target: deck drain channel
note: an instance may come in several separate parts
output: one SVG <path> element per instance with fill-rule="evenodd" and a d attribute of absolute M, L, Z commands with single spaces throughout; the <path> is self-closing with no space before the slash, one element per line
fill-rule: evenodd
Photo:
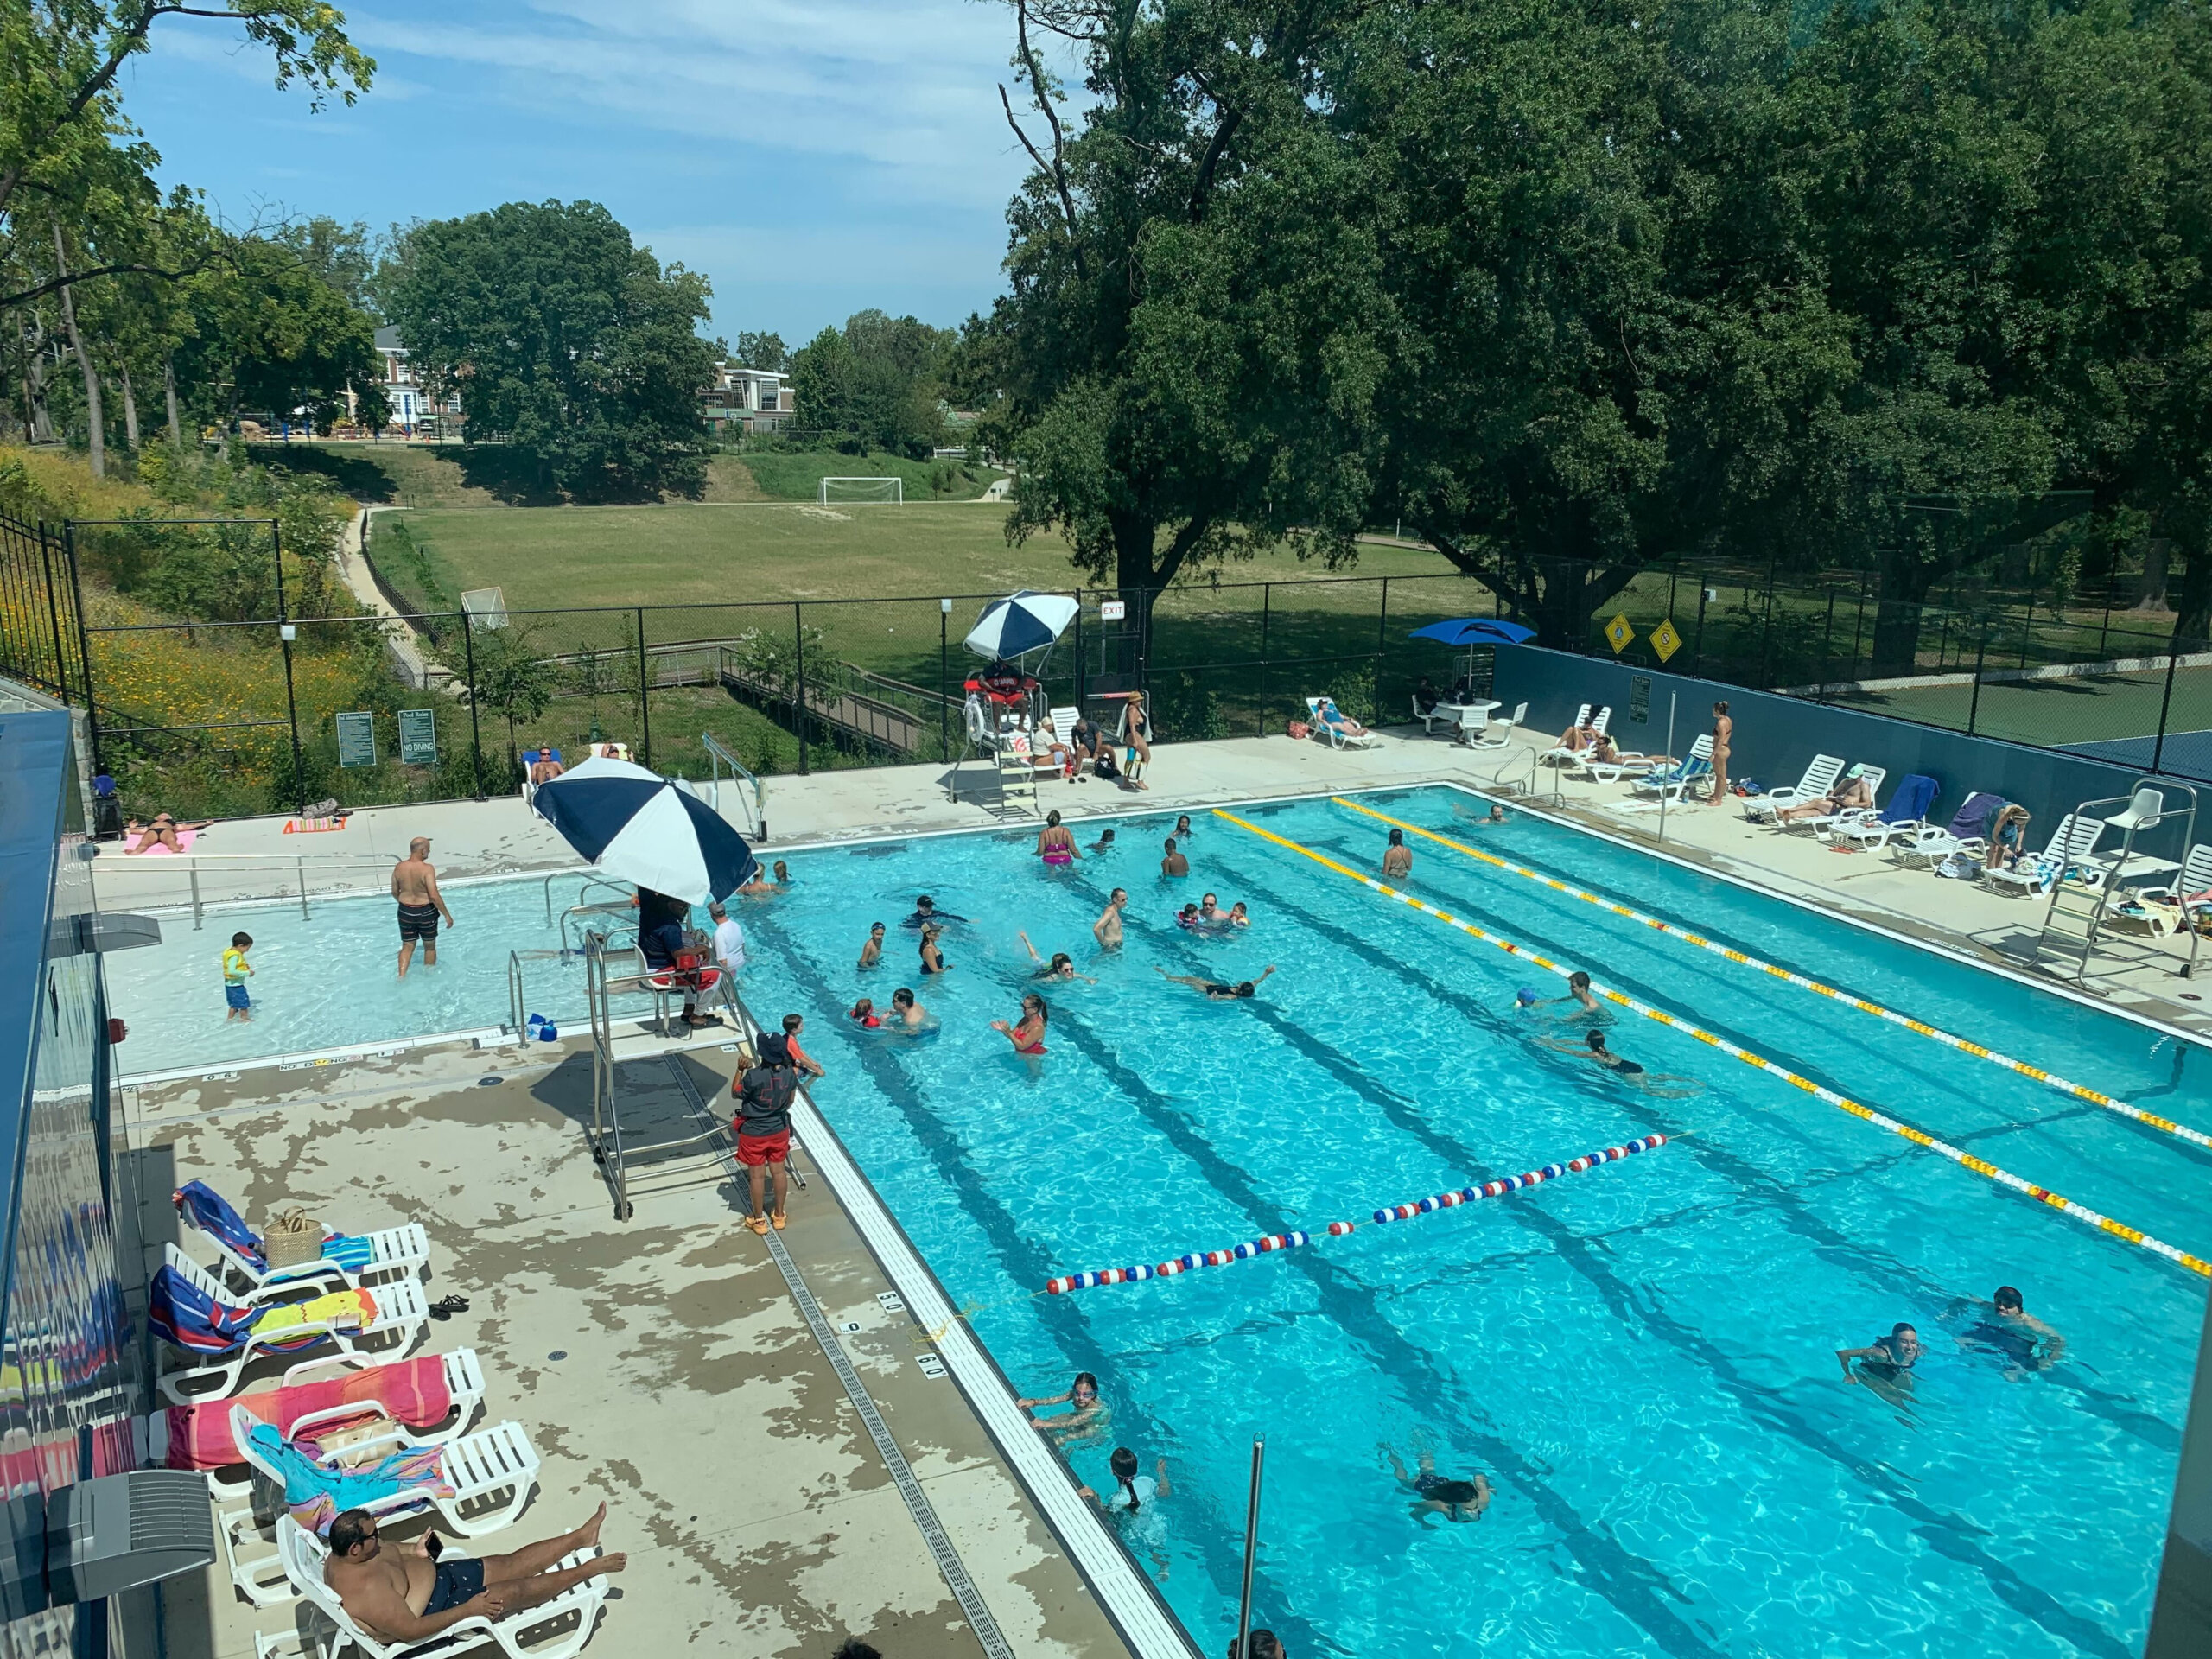
<path fill-rule="evenodd" d="M 812 1333 L 878 1449 L 945 1582 L 954 1594 L 985 1653 L 994 1659 L 1014 1659 L 1014 1654 L 878 1409 L 777 1231 L 764 1234 L 772 1256 Z M 677 1057 L 671 1053 L 665 1062 L 690 1103 L 700 1112 L 712 1115 Z"/>

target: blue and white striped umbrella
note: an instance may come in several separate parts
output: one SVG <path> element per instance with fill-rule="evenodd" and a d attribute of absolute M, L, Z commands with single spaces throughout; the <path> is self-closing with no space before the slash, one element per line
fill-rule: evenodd
<path fill-rule="evenodd" d="M 977 656 L 995 659 L 1016 658 L 1052 645 L 1074 620 L 1079 606 L 1071 595 L 1024 590 L 988 605 L 963 641 L 966 649 Z"/>
<path fill-rule="evenodd" d="M 749 879 L 759 866 L 742 837 L 705 802 L 646 768 L 617 760 L 593 757 L 534 791 L 533 808 L 583 857 L 606 874 L 695 904 L 724 898 Z"/>

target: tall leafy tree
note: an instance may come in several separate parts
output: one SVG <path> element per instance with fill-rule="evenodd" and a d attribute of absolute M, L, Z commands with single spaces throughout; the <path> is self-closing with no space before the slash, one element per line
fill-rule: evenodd
<path fill-rule="evenodd" d="M 470 441 L 494 433 L 533 461 L 543 483 L 587 498 L 697 489 L 704 483 L 704 427 L 698 395 L 712 371 L 712 348 L 695 330 L 707 313 L 708 282 L 675 264 L 664 268 L 599 204 L 513 203 L 461 219 L 419 224 L 404 234 L 393 270 L 378 281 L 389 320 L 397 326 L 416 369 L 435 391 L 459 392 Z"/>
<path fill-rule="evenodd" d="M 885 450 L 925 461 L 943 434 L 938 403 L 945 359 L 957 337 L 909 316 L 895 319 L 872 308 L 852 315 L 842 330 L 826 329 L 791 357 L 792 387 L 801 427 L 820 432 L 853 451 Z"/>

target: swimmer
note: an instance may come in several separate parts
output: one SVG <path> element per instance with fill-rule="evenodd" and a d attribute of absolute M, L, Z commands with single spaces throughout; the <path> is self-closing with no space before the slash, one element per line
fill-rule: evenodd
<path fill-rule="evenodd" d="M 1975 1322 L 1959 1339 L 1961 1346 L 1996 1352 L 2007 1360 L 2007 1379 L 2018 1380 L 2028 1371 L 2050 1370 L 2065 1352 L 2065 1340 L 2050 1325 L 2025 1313 L 2021 1291 L 2011 1286 L 1999 1286 L 1988 1303 L 1968 1301 L 1965 1306 L 1977 1315 Z"/>
<path fill-rule="evenodd" d="M 894 991 L 892 1000 L 893 1016 L 906 1028 L 910 1030 L 924 1027 L 927 1020 L 926 1010 L 916 1000 L 914 992 L 911 988 L 901 988 Z"/>
<path fill-rule="evenodd" d="M 1198 911 L 1197 904 L 1193 902 L 1185 905 L 1176 916 L 1177 925 L 1189 930 L 1196 925 Z"/>
<path fill-rule="evenodd" d="M 1251 920 L 1244 901 L 1237 901 L 1231 906 L 1228 914 L 1228 921 L 1231 925 L 1241 928 L 1250 927 Z"/>
<path fill-rule="evenodd" d="M 1604 1031 L 1593 1030 L 1587 1034 L 1586 1043 L 1590 1058 L 1624 1077 L 1641 1076 L 1646 1070 L 1642 1065 L 1614 1054 L 1607 1048 Z"/>
<path fill-rule="evenodd" d="M 1088 1484 L 1078 1488 L 1079 1492 L 1109 1510 L 1135 1515 L 1156 1498 L 1172 1496 L 1166 1459 L 1156 1459 L 1156 1478 L 1138 1475 L 1139 1462 L 1134 1452 L 1123 1446 L 1114 1451 L 1109 1465 L 1116 1480 L 1116 1489 L 1109 1498 L 1103 1499 Z"/>
<path fill-rule="evenodd" d="M 742 896 L 756 898 L 777 896 L 790 884 L 791 879 L 786 862 L 779 859 L 772 864 L 773 880 L 762 873 L 757 865 L 753 880 L 739 887 L 736 891 Z"/>
<path fill-rule="evenodd" d="M 1569 993 L 1567 996 L 1531 1002 L 1530 1006 L 1547 1007 L 1570 1001 L 1577 1003 L 1583 1011 L 1599 1014 L 1607 1012 L 1593 993 L 1590 974 L 1578 970 L 1570 975 L 1568 980 Z"/>
<path fill-rule="evenodd" d="M 1034 850 L 1048 867 L 1063 868 L 1072 864 L 1079 856 L 1072 833 L 1062 825 L 1059 811 L 1053 810 L 1048 813 L 1046 827 L 1039 832 Z"/>
<path fill-rule="evenodd" d="M 1394 827 L 1389 832 L 1386 849 L 1382 861 L 1382 873 L 1386 878 L 1402 879 L 1409 874 L 1413 861 L 1410 849 L 1405 845 L 1403 831 Z"/>
<path fill-rule="evenodd" d="M 1183 814 L 1179 816 L 1175 827 L 1173 832 L 1177 838 L 1186 840 L 1191 836 L 1193 831 L 1192 819 L 1188 814 Z"/>
<path fill-rule="evenodd" d="M 1022 1015 L 1019 1022 L 1010 1023 L 1002 1020 L 990 1021 L 991 1028 L 1007 1036 L 1013 1045 L 1014 1052 L 1026 1056 L 1040 1056 L 1047 1052 L 1043 1039 L 1049 1016 L 1046 1004 L 1038 994 L 1032 992 L 1024 995 L 1021 1001 Z"/>
<path fill-rule="evenodd" d="M 1232 984 L 1208 980 L 1195 976 L 1169 975 L 1155 963 L 1155 970 L 1173 982 L 1191 987 L 1214 1001 L 1231 1001 L 1254 997 L 1259 984 L 1278 969 L 1272 963 L 1255 980 L 1249 980 Z"/>
<path fill-rule="evenodd" d="M 1165 842 L 1165 855 L 1162 860 L 1160 868 L 1163 876 L 1179 878 L 1186 876 L 1189 873 L 1189 862 L 1187 857 L 1179 850 L 1177 840 L 1171 836 Z"/>
<path fill-rule="evenodd" d="M 1533 988 L 1523 986 L 1516 990 L 1515 1005 L 1516 1013 L 1526 1014 L 1544 1005 Z"/>
<path fill-rule="evenodd" d="M 949 970 L 950 965 L 942 957 L 937 943 L 944 930 L 940 924 L 931 923 L 923 927 L 919 947 L 919 956 L 922 975 L 940 975 Z"/>
<path fill-rule="evenodd" d="M 1408 1474 L 1395 1452 L 1387 1444 L 1382 1448 L 1400 1485 L 1418 1498 L 1410 1513 L 1427 1529 L 1430 1515 L 1441 1514 L 1453 1522 L 1478 1521 L 1484 1516 L 1492 1495 L 1489 1481 L 1478 1473 L 1471 1480 L 1445 1478 L 1436 1473 L 1433 1454 L 1424 1448 L 1418 1452 L 1416 1473 Z"/>
<path fill-rule="evenodd" d="M 1123 943 L 1122 911 L 1129 900 L 1126 888 L 1116 887 L 1110 894 L 1105 909 L 1093 925 L 1092 931 L 1102 950 L 1119 950 Z"/>
<path fill-rule="evenodd" d="M 1110 1421 L 1096 1376 L 1088 1370 L 1077 1373 L 1068 1391 L 1058 1396 L 1019 1399 L 1016 1405 L 1033 1413 L 1033 1427 L 1039 1433 L 1062 1435 L 1089 1429 L 1093 1435 Z M 1033 1417 L 1036 1408 L 1067 1403 L 1073 1408 L 1065 1416 L 1046 1420 Z"/>
<path fill-rule="evenodd" d="M 1224 928 L 1230 925 L 1227 913 L 1219 907 L 1217 897 L 1214 893 L 1205 893 L 1203 897 L 1197 918 L 1198 925 L 1208 928 Z"/>
<path fill-rule="evenodd" d="M 1096 980 L 1077 970 L 1067 952 L 1055 952 L 1048 963 L 1037 950 L 1024 931 L 1017 934 L 1039 968 L 1032 976 L 1033 979 L 1072 980 L 1080 979 L 1088 983 L 1097 983 Z"/>
<path fill-rule="evenodd" d="M 902 924 L 903 927 L 912 930 L 918 930 L 932 922 L 940 923 L 966 921 L 966 918 L 937 910 L 931 896 L 924 893 L 918 896 L 916 909 Z"/>
<path fill-rule="evenodd" d="M 1847 1382 L 1873 1387 L 1874 1390 L 1893 1399 L 1897 1392 L 1909 1392 L 1911 1385 L 1910 1371 L 1924 1351 L 1913 1325 L 1899 1321 L 1888 1337 L 1878 1338 L 1868 1346 L 1835 1351 Z"/>
<path fill-rule="evenodd" d="M 1485 813 L 1478 813 L 1455 802 L 1452 807 L 1453 816 L 1460 822 L 1479 827 L 1503 823 L 1508 822 L 1508 816 L 1502 805 L 1492 804 Z"/>
<path fill-rule="evenodd" d="M 1102 830 L 1099 840 L 1090 844 L 1090 850 L 1093 856 L 1100 855 L 1112 849 L 1116 840 L 1116 832 L 1111 827 Z"/>
<path fill-rule="evenodd" d="M 872 1029 L 880 1027 L 883 1023 L 882 1020 L 876 1013 L 871 998 L 860 998 L 847 1014 L 848 1020 L 857 1026 Z"/>
<path fill-rule="evenodd" d="M 864 944 L 857 965 L 862 970 L 880 964 L 886 932 L 886 925 L 879 921 L 872 925 L 868 940 Z"/>

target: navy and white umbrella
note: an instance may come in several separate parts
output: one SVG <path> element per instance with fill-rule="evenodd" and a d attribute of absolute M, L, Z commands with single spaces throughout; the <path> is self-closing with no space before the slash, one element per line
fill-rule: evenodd
<path fill-rule="evenodd" d="M 646 768 L 617 760 L 593 757 L 535 790 L 532 806 L 583 858 L 606 874 L 694 904 L 725 898 L 750 878 L 759 866 L 742 837 L 708 804 Z"/>
<path fill-rule="evenodd" d="M 1009 659 L 1050 646 L 1077 615 L 1078 602 L 1071 595 L 1024 590 L 988 605 L 963 642 L 968 652 L 989 659 Z"/>

